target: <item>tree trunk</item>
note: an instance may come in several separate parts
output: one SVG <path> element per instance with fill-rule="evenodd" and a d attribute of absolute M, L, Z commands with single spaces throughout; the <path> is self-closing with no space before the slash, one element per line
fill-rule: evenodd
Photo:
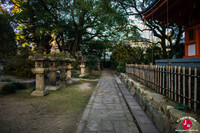
<path fill-rule="evenodd" d="M 75 57 L 76 55 L 76 53 L 79 49 L 78 50 L 79 46 L 79 45 L 81 38 L 78 32 L 77 34 L 76 32 L 75 37 L 75 38 L 70 49 L 72 50 L 70 51 L 73 56 Z"/>
<path fill-rule="evenodd" d="M 165 38 L 161 38 L 161 44 L 163 52 L 162 55 L 163 53 L 162 57 L 165 59 L 168 57 L 167 54 L 165 40 Z"/>

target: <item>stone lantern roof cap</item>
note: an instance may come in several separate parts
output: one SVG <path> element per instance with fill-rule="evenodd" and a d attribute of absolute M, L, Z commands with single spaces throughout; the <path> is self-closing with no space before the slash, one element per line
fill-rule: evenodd
<path fill-rule="evenodd" d="M 48 57 L 43 55 L 38 55 L 34 56 L 29 56 L 29 60 L 36 61 L 44 61 L 48 59 Z"/>

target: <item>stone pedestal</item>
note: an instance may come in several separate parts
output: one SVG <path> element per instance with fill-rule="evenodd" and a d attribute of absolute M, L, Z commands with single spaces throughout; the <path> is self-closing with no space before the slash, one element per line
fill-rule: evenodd
<path fill-rule="evenodd" d="M 71 63 L 72 62 L 68 63 L 67 74 L 67 83 L 72 83 L 71 76 L 71 70 L 73 67 L 72 68 Z"/>
<path fill-rule="evenodd" d="M 49 57 L 49 62 L 50 60 L 49 65 L 49 86 L 46 87 L 47 90 L 57 90 L 61 88 L 58 86 L 57 87 L 56 80 L 56 71 L 58 70 L 56 66 L 56 64 L 57 58 L 55 57 Z"/>
<path fill-rule="evenodd" d="M 80 69 L 81 67 L 81 75 L 78 77 L 82 77 L 86 75 L 85 73 L 86 71 L 85 66 L 85 62 L 81 62 Z"/>
<path fill-rule="evenodd" d="M 35 68 L 32 69 L 32 71 L 36 76 L 36 90 L 31 93 L 31 96 L 44 96 L 48 94 L 48 90 L 45 90 L 44 83 L 44 74 L 47 70 L 48 72 L 48 69 L 44 68 L 44 62 L 46 59 L 46 57 L 41 55 L 37 56 L 30 56 L 29 59 L 35 61 Z"/>

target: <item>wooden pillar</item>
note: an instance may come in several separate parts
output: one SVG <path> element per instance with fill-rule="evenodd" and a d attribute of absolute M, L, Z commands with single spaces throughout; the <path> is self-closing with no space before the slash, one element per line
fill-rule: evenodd
<path fill-rule="evenodd" d="M 200 56 L 200 32 L 199 34 L 200 31 L 198 27 L 195 29 L 196 45 L 196 56 Z"/>

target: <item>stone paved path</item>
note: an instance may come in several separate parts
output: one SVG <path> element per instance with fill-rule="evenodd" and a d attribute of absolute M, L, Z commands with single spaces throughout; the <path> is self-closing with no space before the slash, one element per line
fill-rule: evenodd
<path fill-rule="evenodd" d="M 77 133 L 139 133 L 139 131 L 133 119 L 121 94 L 117 85 L 114 77 L 111 70 L 104 70 L 101 77 L 99 82 L 93 93 L 89 103 L 87 106 L 82 118 L 79 124 L 77 129 Z"/>

